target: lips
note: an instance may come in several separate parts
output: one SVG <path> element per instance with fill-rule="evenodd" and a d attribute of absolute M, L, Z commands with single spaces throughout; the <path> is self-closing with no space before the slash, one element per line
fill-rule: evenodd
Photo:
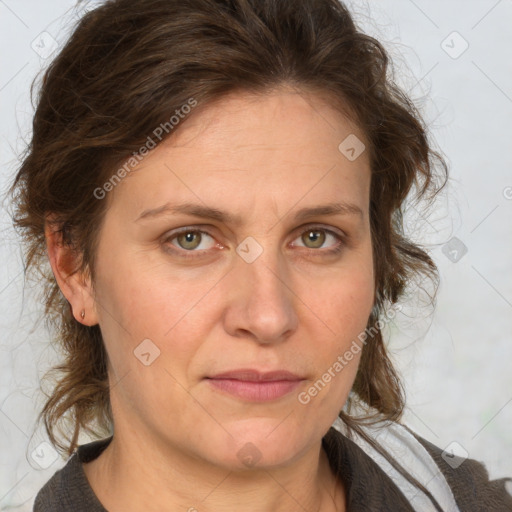
<path fill-rule="evenodd" d="M 250 369 L 242 369 L 217 374 L 207 378 L 207 382 L 216 390 L 243 400 L 253 402 L 263 402 L 275 400 L 283 397 L 288 394 L 300 385 L 304 378 L 285 370 L 280 370 L 268 372 L 262 372 Z"/>
<path fill-rule="evenodd" d="M 271 381 L 295 381 L 302 380 L 304 378 L 285 370 L 281 370 L 266 372 L 260 372 L 256 370 L 248 369 L 241 369 L 217 374 L 206 378 L 212 379 L 230 379 L 244 381 L 257 382 L 262 381 L 266 382 Z"/>

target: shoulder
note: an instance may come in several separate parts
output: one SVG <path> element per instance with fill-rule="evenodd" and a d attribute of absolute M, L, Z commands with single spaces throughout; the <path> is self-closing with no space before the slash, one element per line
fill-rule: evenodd
<path fill-rule="evenodd" d="M 405 426 L 424 447 L 436 463 L 446 479 L 454 495 L 458 505 L 461 510 L 484 512 L 490 511 L 497 512 L 512 511 L 512 496 L 506 488 L 512 488 L 512 478 L 504 478 L 496 480 L 490 480 L 489 475 L 484 463 L 470 458 L 465 459 L 455 456 L 447 458 L 446 453 L 443 457 L 444 450 L 420 436 Z"/>
<path fill-rule="evenodd" d="M 112 437 L 79 446 L 78 451 L 71 456 L 64 467 L 57 471 L 39 491 L 34 501 L 33 512 L 81 512 L 86 510 L 90 512 L 106 512 L 90 487 L 82 467 L 82 463 L 90 461 L 97 457 L 109 443 Z"/>
<path fill-rule="evenodd" d="M 438 503 L 442 510 L 472 512 L 492 512 L 512 511 L 512 497 L 507 490 L 507 480 L 512 486 L 512 479 L 505 479 L 490 481 L 487 470 L 482 463 L 472 459 L 458 460 L 454 463 L 454 458 L 448 458 L 443 450 L 420 436 L 403 424 L 390 422 L 379 422 L 375 424 L 362 426 L 360 430 L 363 436 L 349 428 L 338 418 L 333 425 L 332 434 L 345 440 L 337 445 L 332 443 L 330 449 L 346 452 L 338 454 L 338 459 L 344 457 L 352 457 L 354 466 L 367 467 L 369 458 L 379 471 L 387 476 L 392 486 L 400 490 L 414 510 L 434 510 L 432 498 Z M 410 476 L 423 486 L 423 491 L 411 481 Z M 380 477 L 377 481 L 387 482 Z M 371 475 L 365 469 L 366 477 Z"/>
<path fill-rule="evenodd" d="M 57 512 L 64 511 L 69 504 L 68 501 L 69 482 L 73 480 L 77 472 L 77 468 L 78 458 L 76 453 L 73 454 L 64 467 L 57 471 L 39 491 L 35 497 L 33 512 Z"/>

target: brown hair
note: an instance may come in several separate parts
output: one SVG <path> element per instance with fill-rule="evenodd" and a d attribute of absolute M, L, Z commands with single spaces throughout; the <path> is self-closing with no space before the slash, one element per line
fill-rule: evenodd
<path fill-rule="evenodd" d="M 376 301 L 367 325 L 376 332 L 364 346 L 353 390 L 359 400 L 378 410 L 379 416 L 397 422 L 404 408 L 404 392 L 386 350 L 381 330 L 374 327 L 386 307 L 397 302 L 414 275 L 427 277 L 437 285 L 437 268 L 426 251 L 405 238 L 402 219 L 404 201 L 414 189 L 418 198 L 432 200 L 447 181 L 447 167 L 442 157 L 431 148 L 422 117 L 412 102 L 391 79 L 387 52 L 377 40 L 359 31 L 347 9 L 337 0 L 107 0 L 80 20 L 71 37 L 43 75 L 33 122 L 33 135 L 13 185 L 15 212 L 14 221 L 25 239 L 27 268 L 39 271 L 44 279 L 46 312 L 65 360 L 56 369 L 59 378 L 41 413 L 50 439 L 54 445 L 70 454 L 75 450 L 81 428 L 98 435 L 112 430 L 106 355 L 99 326 L 87 327 L 75 321 L 47 263 L 44 231 L 46 214 L 55 213 L 55 227 L 81 258 L 80 270 L 89 272 L 94 281 L 95 245 L 107 202 L 96 198 L 94 192 L 111 178 L 117 165 L 136 153 L 158 127 L 192 98 L 201 106 L 235 91 L 265 93 L 281 85 L 315 91 L 350 110 L 369 143 L 371 171 L 370 214 L 375 272 Z M 63 430 L 64 444 L 54 432 L 65 418 L 73 424 L 71 437 Z M 340 418 L 355 429 L 357 421 L 341 411 Z"/>

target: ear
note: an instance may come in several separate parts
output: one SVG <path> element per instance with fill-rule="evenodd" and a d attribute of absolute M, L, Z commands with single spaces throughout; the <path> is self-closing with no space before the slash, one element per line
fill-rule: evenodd
<path fill-rule="evenodd" d="M 80 261 L 80 255 L 68 244 L 63 239 L 62 232 L 57 226 L 55 222 L 56 217 L 52 214 L 47 214 L 45 221 L 45 235 L 48 258 L 55 278 L 61 291 L 70 304 L 74 318 L 79 322 L 85 325 L 90 326 L 98 324 L 98 318 L 96 310 L 96 303 L 93 296 L 92 285 L 91 279 L 89 273 L 84 273 L 76 270 Z M 82 311 L 86 312 L 83 319 L 81 315 Z"/>

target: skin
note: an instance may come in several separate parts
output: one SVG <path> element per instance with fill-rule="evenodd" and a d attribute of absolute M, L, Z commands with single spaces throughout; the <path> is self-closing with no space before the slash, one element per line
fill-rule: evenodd
<path fill-rule="evenodd" d="M 358 369 L 360 352 L 305 405 L 297 395 L 311 387 L 364 330 L 374 302 L 374 279 L 369 216 L 370 169 L 367 151 L 351 162 L 337 148 L 350 133 L 365 141 L 362 131 L 326 101 L 324 96 L 282 88 L 261 96 L 240 92 L 193 111 L 174 134 L 156 147 L 104 200 L 110 201 L 99 237 L 94 288 L 88 275 L 66 274 L 70 256 L 55 236 L 47 232 L 49 259 L 62 291 L 71 304 L 76 320 L 88 325 L 99 324 L 109 357 L 109 375 L 115 434 L 110 446 L 96 460 L 84 465 L 85 474 L 98 498 L 110 512 L 143 510 L 154 511 L 332 511 L 345 509 L 344 482 L 333 475 L 320 442 L 344 405 Z M 269 402 L 250 402 L 216 390 L 204 376 L 240 368 L 255 368 L 261 371 L 285 369 L 304 377 L 299 387 L 287 395 Z M 186 201 L 214 207 L 242 217 L 239 225 L 174 213 L 136 221 L 143 210 Z M 319 215 L 300 221 L 293 219 L 297 209 L 341 201 L 357 205 L 363 214 Z M 253 237 L 264 251 L 252 263 L 245 261 L 235 250 L 248 237 Z M 149 365 L 143 365 L 133 352 L 144 339 L 149 339 L 161 352 Z M 341 242 L 323 230 L 318 242 L 307 238 L 311 228 L 322 228 L 345 234 L 341 254 L 326 254 Z M 250 467 L 238 453 L 244 447 L 260 458 Z M 185 226 L 197 236 L 190 241 L 170 236 Z M 193 231 L 198 228 L 208 231 L 206 236 Z"/>

